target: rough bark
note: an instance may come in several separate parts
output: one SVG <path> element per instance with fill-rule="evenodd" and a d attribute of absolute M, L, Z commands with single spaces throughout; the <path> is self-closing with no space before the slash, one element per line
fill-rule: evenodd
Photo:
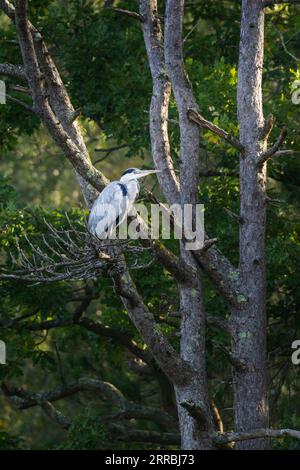
<path fill-rule="evenodd" d="M 284 129 L 275 145 L 267 150 L 267 139 L 272 127 L 272 120 L 264 122 L 261 89 L 263 59 L 264 7 L 268 4 L 288 2 L 264 2 L 260 0 L 243 0 L 238 81 L 238 115 L 240 131 L 239 141 L 200 115 L 184 67 L 182 45 L 183 0 L 167 0 L 163 41 L 156 0 L 140 0 L 140 13 L 118 10 L 141 22 L 153 83 L 153 91 L 150 110 L 150 130 L 153 158 L 156 167 L 162 170 L 159 180 L 168 203 L 197 204 L 198 169 L 200 128 L 205 127 L 241 151 L 240 162 L 240 262 L 237 270 L 209 239 L 205 248 L 193 253 L 186 251 L 182 243 L 180 260 L 159 242 L 149 242 L 157 259 L 173 276 L 179 284 L 180 297 L 181 341 L 179 355 L 172 347 L 139 294 L 128 270 L 120 249 L 116 249 L 117 261 L 110 274 L 130 317 L 149 349 L 143 352 L 131 339 L 81 317 L 81 313 L 63 323 L 54 320 L 31 326 L 31 330 L 77 324 L 100 335 L 113 338 L 161 374 L 161 380 L 175 387 L 182 449 L 210 449 L 219 444 L 236 441 L 239 449 L 268 448 L 268 438 L 286 435 L 299 438 L 299 430 L 271 430 L 268 426 L 266 363 L 265 270 L 265 208 L 266 162 L 271 156 L 280 154 L 279 148 L 285 137 Z M 23 60 L 23 67 L 7 64 L 0 65 L 0 72 L 21 79 L 27 79 L 33 100 L 33 110 L 39 117 L 74 167 L 88 206 L 108 181 L 91 163 L 80 129 L 76 122 L 77 113 L 73 108 L 61 78 L 41 35 L 27 18 L 25 0 L 15 0 L 15 7 L 6 0 L 0 0 L 0 8 L 15 22 Z M 205 316 L 200 268 L 205 270 L 219 291 L 231 306 L 232 314 L 229 323 L 213 318 L 209 319 L 232 335 L 232 351 L 223 350 L 233 365 L 235 423 L 236 433 L 216 433 L 207 390 L 205 364 Z M 168 137 L 168 108 L 171 86 L 176 100 L 179 117 L 180 137 L 180 186 L 175 176 Z M 50 402 L 62 397 L 62 390 L 54 391 L 54 395 L 36 394 L 22 397 L 23 391 L 13 390 L 18 398 L 34 400 L 48 415 L 67 429 L 71 423 Z M 178 435 L 151 433 L 139 430 L 129 433 L 119 425 L 115 430 L 126 439 L 178 444 Z M 72 385 L 67 394 L 91 389 L 111 394 L 112 388 L 102 383 L 80 382 Z M 134 409 L 125 412 L 141 417 L 158 410 Z M 172 399 L 164 399 L 166 408 L 172 409 Z M 123 402 L 122 397 L 115 393 L 113 399 Z M 173 419 L 164 415 L 164 424 Z"/>
<path fill-rule="evenodd" d="M 212 419 L 207 391 L 205 357 L 205 315 L 201 277 L 198 269 L 197 283 L 191 287 L 180 285 L 181 335 L 180 349 L 181 356 L 194 370 L 193 381 L 186 386 L 175 386 L 181 435 L 181 448 L 186 449 L 208 449 L 214 447 L 207 433 L 212 429 Z M 184 7 L 184 1 L 169 0 L 166 5 L 165 20 L 165 59 L 167 72 L 171 83 L 176 101 L 179 116 L 180 138 L 180 196 L 181 204 L 197 204 L 198 180 L 199 144 L 199 127 L 188 118 L 187 112 L 188 108 L 197 108 L 188 78 L 184 68 L 182 42 L 182 34 Z M 181 249 L 181 258 L 197 272 L 197 263 L 191 252 L 185 250 L 183 243 Z M 193 416 L 186 407 L 185 403 L 191 403 L 200 409 L 203 416 L 202 423 Z"/>
<path fill-rule="evenodd" d="M 169 101 L 171 93 L 171 85 L 166 73 L 164 58 L 164 51 L 162 34 L 160 20 L 157 14 L 157 0 L 140 0 L 140 14 L 144 17 L 143 28 L 143 33 L 153 85 L 149 117 L 150 121 L 150 131 L 152 155 L 156 169 L 161 170 L 158 176 L 159 183 L 166 199 L 169 204 L 179 203 L 180 199 L 179 192 L 179 184 L 175 176 L 173 162 L 171 157 L 169 140 L 168 135 L 168 117 Z"/>
<path fill-rule="evenodd" d="M 243 0 L 241 26 L 238 78 L 238 115 L 240 130 L 240 141 L 244 148 L 240 158 L 240 214 L 244 222 L 240 226 L 240 275 L 248 301 L 243 309 L 233 308 L 231 322 L 232 334 L 232 353 L 246 365 L 244 369 L 234 368 L 234 407 L 236 432 L 243 432 L 248 430 L 268 427 L 268 410 L 266 364 L 266 319 L 265 304 L 266 300 L 265 261 L 265 252 L 266 200 L 265 196 L 266 172 L 264 163 L 257 169 L 257 160 L 267 145 L 261 138 L 264 122 L 262 104 L 262 78 L 264 35 L 264 13 L 261 0 Z M 268 441 L 263 439 L 238 442 L 237 449 L 263 449 L 268 447 Z"/>

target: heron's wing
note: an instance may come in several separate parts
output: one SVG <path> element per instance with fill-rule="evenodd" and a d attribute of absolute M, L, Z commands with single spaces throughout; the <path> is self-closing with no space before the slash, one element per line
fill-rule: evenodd
<path fill-rule="evenodd" d="M 124 195 L 124 188 L 117 182 L 112 182 L 102 191 L 93 204 L 89 217 L 88 225 L 90 232 L 99 237 L 111 228 L 116 226 L 123 217 L 127 206 L 127 201 L 126 192 Z"/>

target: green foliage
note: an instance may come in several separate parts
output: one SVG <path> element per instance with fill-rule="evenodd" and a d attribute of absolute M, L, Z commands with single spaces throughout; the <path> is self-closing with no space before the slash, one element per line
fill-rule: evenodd
<path fill-rule="evenodd" d="M 78 415 L 72 424 L 66 440 L 58 449 L 71 450 L 95 450 L 108 449 L 112 445 L 110 432 L 104 424 L 100 422 L 99 418 L 95 415 L 94 411 L 86 410 L 85 412 Z"/>
<path fill-rule="evenodd" d="M 22 448 L 22 439 L 19 437 L 9 433 L 2 431 L 0 431 L 0 450 L 18 450 Z"/>
<path fill-rule="evenodd" d="M 61 73 L 75 108 L 82 107 L 84 115 L 81 124 L 90 153 L 97 160 L 95 149 L 126 142 L 129 147 L 100 163 L 101 169 L 115 179 L 125 167 L 141 165 L 140 155 L 149 161 L 149 110 L 152 87 L 140 25 L 130 18 L 102 8 L 104 2 L 96 0 L 47 1 L 35 0 L 30 2 L 30 17 L 43 33 Z M 14 281 L 0 281 L 1 321 L 20 321 L 25 327 L 17 330 L 6 327 L 0 328 L 0 338 L 7 343 L 8 364 L 0 367 L 0 379 L 35 390 L 51 389 L 64 381 L 68 382 L 86 376 L 109 381 L 121 389 L 128 399 L 147 405 L 162 406 L 157 382 L 150 377 L 137 374 L 129 365 L 133 358 L 124 347 L 75 325 L 44 331 L 27 331 L 26 325 L 46 320 L 64 320 L 72 316 L 83 296 L 94 297 L 85 313 L 92 320 L 128 336 L 142 349 L 146 347 L 114 292 L 110 279 L 99 279 L 71 284 L 63 282 L 40 286 Z M 44 218 L 62 230 L 66 225 L 65 209 L 75 226 L 82 219 L 77 182 L 69 165 L 32 113 L 9 102 L 0 108 L 1 175 L 0 180 L 0 268 L 12 269 L 10 254 L 16 255 L 16 236 L 30 258 L 32 254 L 24 235 L 39 244 L 43 236 L 49 237 Z M 268 195 L 278 201 L 268 204 L 267 261 L 268 277 L 268 339 L 272 427 L 299 427 L 299 375 L 290 362 L 290 344 L 300 334 L 299 305 L 299 257 L 300 163 L 297 157 L 283 157 L 269 163 Z M 236 93 L 240 6 L 235 2 L 198 0 L 187 4 L 184 25 L 184 61 L 203 116 L 237 136 Z M 18 418 L 7 409 L 7 401 L 1 396 L 1 425 L 10 432 L 0 432 L 0 449 L 21 448 L 24 444 L 17 436 L 25 436 L 29 448 L 91 449 L 122 448 L 123 444 L 117 443 L 100 417 L 114 411 L 107 403 L 88 395 L 59 401 L 59 409 L 73 420 L 69 435 L 49 423 L 39 410 L 18 413 Z M 276 140 L 284 123 L 289 129 L 287 148 L 299 151 L 299 106 L 291 102 L 292 83 L 300 78 L 298 64 L 283 48 L 281 33 L 291 54 L 297 55 L 300 44 L 300 18 L 294 7 L 279 5 L 267 11 L 264 81 L 264 111 L 275 115 L 276 123 L 271 135 L 270 144 Z M 239 212 L 238 157 L 236 151 L 205 130 L 201 136 L 200 171 L 212 171 L 221 175 L 200 180 L 199 199 L 205 206 L 205 223 L 208 234 L 219 239 L 218 245 L 234 264 L 238 263 L 238 224 L 224 209 Z M 159 324 L 175 348 L 179 348 L 179 321 L 168 315 L 178 311 L 179 298 L 176 285 L 164 270 L 156 264 L 131 273 L 145 302 L 159 322 L 163 317 L 170 322 Z M 214 341 L 230 347 L 227 334 L 208 324 L 207 348 L 209 387 L 212 396 L 222 410 L 225 427 L 232 428 L 230 366 L 214 345 Z M 21 63 L 14 26 L 1 15 L 0 20 L 0 62 Z M 205 304 L 208 315 L 228 316 L 228 307 L 204 274 Z M 171 97 L 169 131 L 175 170 L 179 169 L 179 139 L 176 105 Z M 13 90 L 12 86 L 23 82 L 5 78 L 9 94 L 28 103 L 31 97 Z M 273 443 L 276 448 L 298 448 L 299 444 L 286 438 Z M 136 12 L 137 2 L 130 0 L 116 5 Z M 179 247 L 172 239 L 167 246 L 176 253 Z M 149 259 L 145 253 L 138 261 L 145 264 Z M 44 434 L 45 422 L 50 430 L 46 439 Z M 132 443 L 131 448 L 144 445 Z"/>

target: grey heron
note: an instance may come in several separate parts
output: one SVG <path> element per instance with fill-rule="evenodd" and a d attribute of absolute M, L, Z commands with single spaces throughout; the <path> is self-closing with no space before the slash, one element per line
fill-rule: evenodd
<path fill-rule="evenodd" d="M 130 212 L 139 193 L 140 187 L 138 180 L 141 178 L 151 174 L 158 173 L 160 170 L 142 170 L 135 168 L 128 168 L 122 175 L 119 181 L 114 181 L 107 185 L 95 200 L 90 212 L 88 223 L 88 228 L 91 234 L 100 239 L 109 238 L 115 228 L 123 222 L 126 216 Z"/>

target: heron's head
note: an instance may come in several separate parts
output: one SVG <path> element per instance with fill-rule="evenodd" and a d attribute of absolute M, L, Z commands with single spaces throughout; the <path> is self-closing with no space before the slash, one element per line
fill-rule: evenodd
<path fill-rule="evenodd" d="M 148 175 L 160 172 L 160 170 L 142 170 L 135 168 L 130 168 L 123 172 L 123 173 L 120 179 L 120 181 L 124 183 L 128 183 L 129 181 L 136 180 L 140 178 L 144 177 Z"/>

